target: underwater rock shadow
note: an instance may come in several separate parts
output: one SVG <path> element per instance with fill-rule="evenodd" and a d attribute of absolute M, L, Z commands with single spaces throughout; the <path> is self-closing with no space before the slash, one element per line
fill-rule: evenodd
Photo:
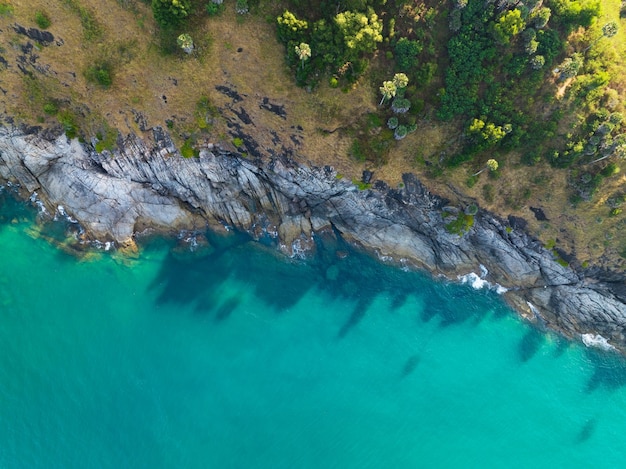
<path fill-rule="evenodd" d="M 242 285 L 242 289 L 250 289 L 255 297 L 277 313 L 281 313 L 294 305 L 316 284 L 315 279 L 302 265 L 293 265 L 288 259 L 278 258 L 278 254 L 269 252 L 259 244 L 250 241 L 250 237 L 234 236 L 239 239 L 231 240 L 226 244 L 220 237 L 221 246 L 217 246 L 210 254 L 196 255 L 190 252 L 179 254 L 172 250 L 166 255 L 155 278 L 147 289 L 160 291 L 155 299 L 157 304 L 173 303 L 183 305 L 191 305 L 196 313 L 203 314 L 214 313 L 216 323 L 222 322 L 230 316 L 240 303 L 236 294 L 231 294 L 227 299 L 223 299 L 224 292 L 221 287 L 227 282 L 234 280 Z"/>
<path fill-rule="evenodd" d="M 575 441 L 576 444 L 581 444 L 587 441 L 592 437 L 596 430 L 597 424 L 597 419 L 594 418 L 589 420 L 582 426 L 577 435 Z"/>
<path fill-rule="evenodd" d="M 488 311 L 492 308 L 492 303 L 493 299 L 484 294 L 475 290 L 471 290 L 457 285 L 451 284 L 442 289 L 440 284 L 431 287 L 426 291 L 422 293 L 424 304 L 423 308 L 419 315 L 422 322 L 427 323 L 436 318 L 440 318 L 439 326 L 443 328 L 463 324 L 468 324 L 474 326 L 478 325 L 486 316 Z M 459 303 L 465 306 L 462 308 L 458 307 Z"/>
<path fill-rule="evenodd" d="M 421 360 L 421 357 L 418 355 L 411 355 L 406 361 L 401 371 L 400 379 L 404 379 L 414 372 Z"/>
<path fill-rule="evenodd" d="M 593 373 L 590 377 L 584 390 L 588 394 L 600 389 L 604 389 L 611 392 L 616 391 L 626 385 L 626 357 L 621 356 L 616 353 L 590 349 L 586 349 L 585 354 L 590 363 L 593 367 Z"/>
<path fill-rule="evenodd" d="M 537 353 L 543 344 L 545 337 L 540 331 L 533 327 L 532 326 L 522 338 L 518 345 L 518 357 L 521 363 L 525 363 L 531 360 Z"/>

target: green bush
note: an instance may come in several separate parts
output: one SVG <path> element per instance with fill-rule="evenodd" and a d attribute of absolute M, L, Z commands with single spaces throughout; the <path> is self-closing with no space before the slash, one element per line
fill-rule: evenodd
<path fill-rule="evenodd" d="M 55 115 L 58 113 L 58 109 L 55 103 L 50 102 L 45 104 L 44 103 L 43 110 L 44 112 L 49 115 Z"/>
<path fill-rule="evenodd" d="M 474 223 L 474 216 L 463 213 L 460 213 L 457 218 L 453 221 L 445 225 L 446 230 L 451 234 L 463 235 L 471 229 Z"/>
<path fill-rule="evenodd" d="M 152 0 L 152 9 L 154 17 L 157 22 L 161 27 L 166 28 L 174 27 L 180 25 L 189 15 L 191 11 L 191 0 Z"/>
<path fill-rule="evenodd" d="M 194 148 L 192 139 L 186 139 L 180 150 L 181 154 L 184 158 L 190 158 L 199 156 L 199 151 Z"/>
<path fill-rule="evenodd" d="M 206 11 L 209 16 L 216 16 L 220 15 L 223 11 L 224 7 L 223 3 L 219 4 L 215 3 L 211 1 L 206 6 Z"/>
<path fill-rule="evenodd" d="M 13 12 L 13 7 L 10 3 L 5 0 L 6 1 L 0 1 L 0 16 L 8 16 L 12 14 Z"/>
<path fill-rule="evenodd" d="M 48 14 L 44 11 L 37 11 L 35 14 L 35 22 L 41 30 L 42 29 L 46 29 L 50 27 L 51 23 L 51 21 Z"/>
<path fill-rule="evenodd" d="M 66 135 L 70 140 L 76 137 L 78 133 L 78 126 L 76 121 L 76 117 L 70 110 L 65 110 L 58 113 L 57 118 L 64 129 Z"/>
<path fill-rule="evenodd" d="M 90 82 L 95 83 L 105 88 L 109 88 L 112 83 L 112 69 L 111 65 L 107 62 L 103 62 L 101 63 L 95 64 L 89 67 L 85 73 L 86 79 Z"/>

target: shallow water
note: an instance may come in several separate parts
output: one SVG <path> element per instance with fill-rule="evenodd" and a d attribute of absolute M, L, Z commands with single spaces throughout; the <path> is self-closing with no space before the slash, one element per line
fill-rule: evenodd
<path fill-rule="evenodd" d="M 621 467 L 624 458 L 623 435 L 626 425 L 626 368 L 622 360 L 532 329 L 517 318 L 494 293 L 436 281 L 418 273 L 402 271 L 351 251 L 346 259 L 339 259 L 334 252 L 347 246 L 321 246 L 318 257 L 307 262 L 286 260 L 242 235 L 210 239 L 214 249 L 195 256 L 171 249 L 171 243 L 156 240 L 147 246 L 139 259 L 122 262 L 106 252 L 83 262 L 30 235 L 32 212 L 6 197 L 6 190 L 0 201 L 0 467 L 17 468 L 221 467 L 241 468 L 534 467 Z"/>

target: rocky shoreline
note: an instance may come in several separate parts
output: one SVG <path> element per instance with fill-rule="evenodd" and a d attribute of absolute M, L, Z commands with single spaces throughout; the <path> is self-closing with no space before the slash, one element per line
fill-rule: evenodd
<path fill-rule="evenodd" d="M 390 188 L 381 180 L 364 190 L 339 177 L 331 167 L 306 167 L 286 157 L 253 160 L 215 148 L 202 149 L 198 158 L 183 158 L 162 128 L 153 128 L 151 138 L 131 136 L 119 140 L 116 151 L 98 153 L 91 147 L 48 129 L 0 127 L 0 180 L 19 184 L 23 197 L 37 196 L 51 214 L 60 210 L 79 222 L 88 238 L 124 245 L 132 244 L 136 234 L 147 229 L 168 233 L 197 229 L 235 229 L 247 231 L 254 237 L 274 236 L 287 256 L 314 249 L 313 236 L 336 234 L 369 250 L 455 280 L 471 274 L 475 280 L 501 286 L 506 300 L 526 318 L 573 338 L 582 338 L 585 344 L 626 351 L 626 287 L 624 274 L 591 267 L 568 267 L 551 251 L 525 232 L 514 219 L 504 221 L 474 206 L 453 206 L 449 201 L 431 193 L 411 174 L 404 174 L 402 187 Z M 451 220 L 463 220 L 461 228 L 450 229 Z"/>

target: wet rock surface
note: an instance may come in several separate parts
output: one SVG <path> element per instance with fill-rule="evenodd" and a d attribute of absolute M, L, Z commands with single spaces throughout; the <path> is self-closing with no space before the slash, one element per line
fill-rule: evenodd
<path fill-rule="evenodd" d="M 473 216 L 474 223 L 465 234 L 452 234 L 445 228 L 450 218 L 462 214 L 467 207 L 453 207 L 450 202 L 429 192 L 413 174 L 404 174 L 402 189 L 392 189 L 378 180 L 371 189 L 360 191 L 352 183 L 338 178 L 331 167 L 318 168 L 299 165 L 286 155 L 251 159 L 223 151 L 201 149 L 199 158 L 182 158 L 166 132 L 159 127 L 153 128 L 151 140 L 132 135 L 120 140 L 117 151 L 99 153 L 56 132 L 33 128 L 18 129 L 0 126 L 0 180 L 19 182 L 26 197 L 36 192 L 52 214 L 59 205 L 84 227 L 89 236 L 124 244 L 146 227 L 165 232 L 230 227 L 246 231 L 255 237 L 276 237 L 281 250 L 290 256 L 314 248 L 313 236 L 335 234 L 377 253 L 452 279 L 473 272 L 480 273 L 484 280 L 507 288 L 506 299 L 526 317 L 571 336 L 587 333 L 601 334 L 619 349 L 626 350 L 626 289 L 623 273 L 591 268 L 574 270 L 561 264 L 553 253 L 524 232 L 522 219 L 502 220 L 480 209 Z"/>

